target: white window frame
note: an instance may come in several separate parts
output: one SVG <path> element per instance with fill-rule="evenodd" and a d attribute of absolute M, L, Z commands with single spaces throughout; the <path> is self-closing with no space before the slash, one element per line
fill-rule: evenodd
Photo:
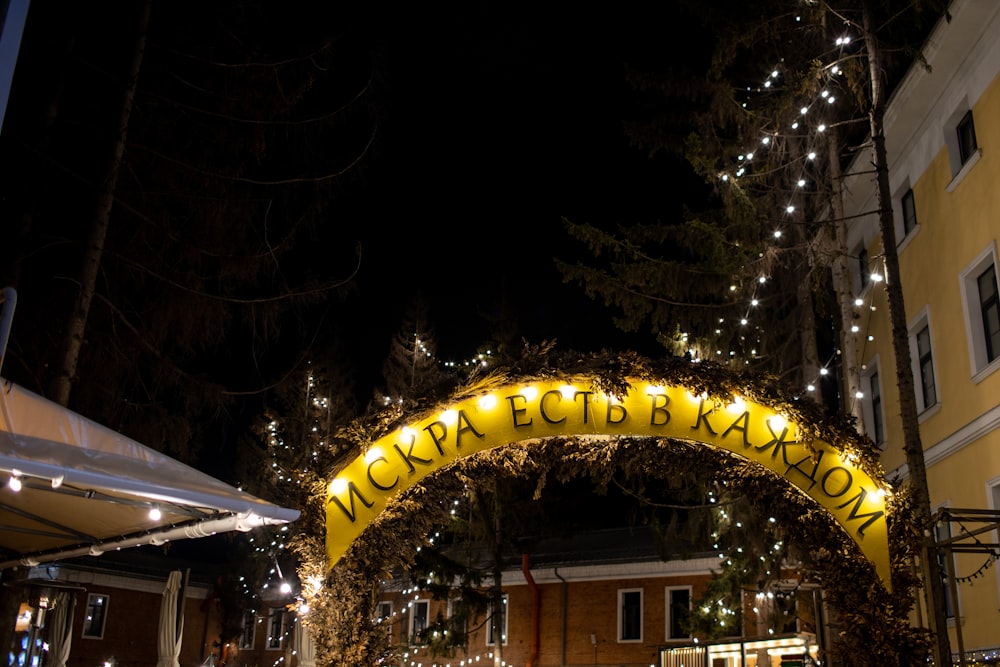
<path fill-rule="evenodd" d="M 959 278 L 969 355 L 971 378 L 976 384 L 1000 368 L 1000 356 L 990 361 L 988 359 L 984 326 L 981 310 L 977 277 L 992 264 L 996 271 L 1000 265 L 997 260 L 996 241 L 991 241 L 960 273 Z"/>
<path fill-rule="evenodd" d="M 390 600 L 380 600 L 377 604 L 378 613 L 376 622 L 385 624 L 387 634 L 391 644 L 392 636 L 392 630 L 393 602 Z"/>
<path fill-rule="evenodd" d="M 961 151 L 958 130 L 959 125 L 966 115 L 971 112 L 971 108 L 966 97 L 953 112 L 943 126 L 945 142 L 948 152 L 952 178 L 946 189 L 947 192 L 952 192 L 961 182 L 980 159 L 982 150 L 978 145 L 978 139 L 976 150 L 962 161 Z M 972 118 L 973 126 L 975 128 L 975 119 L 974 114 Z"/>
<path fill-rule="evenodd" d="M 265 646 L 265 650 L 273 651 L 274 650 L 283 650 L 284 646 L 285 624 L 285 610 L 279 607 L 269 610 L 267 618 L 267 638 Z M 275 619 L 277 619 L 279 624 L 277 637 L 274 634 Z"/>
<path fill-rule="evenodd" d="M 253 649 L 255 645 L 257 618 L 255 611 L 244 611 L 243 620 L 243 629 L 240 636 L 238 648 L 245 650 Z"/>
<path fill-rule="evenodd" d="M 925 306 L 908 327 L 908 334 L 911 357 L 911 370 L 914 381 L 914 387 L 920 421 L 922 421 L 940 409 L 941 401 L 940 385 L 937 372 L 937 357 L 934 344 L 934 331 L 931 325 L 928 307 Z M 924 393 L 923 378 L 920 365 L 920 356 L 917 336 L 926 326 L 930 338 L 931 350 L 931 374 L 935 392 L 935 403 L 928 405 Z"/>
<path fill-rule="evenodd" d="M 88 639 L 103 639 L 104 632 L 107 624 L 108 613 L 110 605 L 110 595 L 102 593 L 90 593 L 88 596 L 83 625 L 81 633 L 81 638 Z M 103 610 L 101 617 L 99 633 L 87 632 L 93 630 L 91 621 L 88 615 L 93 603 L 97 599 L 103 600 L 100 605 Z"/>
<path fill-rule="evenodd" d="M 916 210 L 916 201 L 914 192 L 910 184 L 908 178 L 898 190 L 897 195 L 893 198 L 894 210 L 899 214 L 894 216 L 894 226 L 896 234 L 897 253 L 901 252 L 917 234 L 921 228 L 920 218 Z M 915 221 L 913 229 L 907 232 L 905 228 L 905 207 L 904 203 L 909 195 L 913 204 Z"/>
<path fill-rule="evenodd" d="M 991 479 L 986 482 L 986 490 L 988 505 L 992 510 L 1000 510 L 1000 476 Z M 1000 594 L 1000 568 L 994 567 L 995 577 L 995 582 L 998 594 Z M 994 542 L 1000 541 L 1000 530 L 994 530 L 992 533 Z"/>
<path fill-rule="evenodd" d="M 673 619 L 672 613 L 673 605 L 672 596 L 673 592 L 683 590 L 688 593 L 688 611 L 690 612 L 693 601 L 693 597 L 692 586 L 669 586 L 665 587 L 665 638 L 666 642 L 683 641 L 690 639 L 690 634 L 676 637 L 671 635 L 671 630 Z"/>
<path fill-rule="evenodd" d="M 883 376 L 878 355 L 875 355 L 865 366 L 861 373 L 862 409 L 865 432 L 880 449 L 885 449 L 887 439 L 885 413 L 885 395 L 883 389 Z M 877 376 L 877 386 L 880 400 L 878 409 L 882 433 L 877 433 L 876 424 L 874 413 L 872 376 Z"/>
<path fill-rule="evenodd" d="M 509 600 L 508 594 L 503 594 L 501 603 L 502 607 L 502 620 L 503 620 L 501 632 L 502 638 L 502 645 L 506 646 L 508 642 Z M 485 629 L 486 646 L 494 646 L 495 644 L 493 633 L 493 627 L 492 618 L 494 611 L 493 602 L 491 599 L 487 614 Z"/>
<path fill-rule="evenodd" d="M 957 619 L 962 618 L 962 602 L 961 589 L 958 589 L 957 599 L 958 597 L 957 609 L 951 609 L 951 615 L 947 616 L 946 620 L 948 627 L 953 627 Z M 950 522 L 933 526 L 935 541 L 941 538 L 940 530 L 946 530 L 948 534 L 944 537 L 949 537 L 953 536 Z M 949 587 L 945 587 L 942 581 L 942 591 L 947 612 L 952 603 Z M 944 508 L 950 507 L 950 502 L 946 502 L 932 508 L 932 514 Z M 947 576 L 947 566 L 944 562 L 939 562 L 940 569 L 942 576 Z M 943 554 L 938 553 L 939 557 L 944 558 Z"/>
<path fill-rule="evenodd" d="M 643 631 L 644 621 L 643 617 L 644 607 L 644 594 L 643 590 L 640 586 L 639 588 L 632 588 L 618 589 L 617 600 L 617 630 L 616 634 L 618 643 L 641 643 L 643 640 Z M 639 637 L 624 638 L 624 630 L 623 626 L 624 616 L 624 604 L 625 594 L 639 593 L 639 614 L 638 625 Z"/>
<path fill-rule="evenodd" d="M 853 292 L 855 296 L 860 297 L 866 294 L 872 287 L 871 272 L 870 267 L 871 263 L 871 259 L 868 253 L 868 244 L 863 240 L 854 246 L 849 255 L 849 263 Z M 867 271 L 862 268 L 861 254 L 863 252 L 867 258 L 865 266 L 869 267 Z"/>
<path fill-rule="evenodd" d="M 408 644 L 411 646 L 420 646 L 416 642 L 417 634 L 430 625 L 430 600 L 425 598 L 413 600 L 410 604 L 410 611 L 407 624 L 408 634 Z M 420 606 L 426 607 L 424 626 L 420 628 L 415 627 L 417 617 L 416 610 Z"/>

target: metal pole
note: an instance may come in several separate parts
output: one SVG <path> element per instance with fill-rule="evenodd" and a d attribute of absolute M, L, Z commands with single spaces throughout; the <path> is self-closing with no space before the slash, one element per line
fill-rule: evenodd
<path fill-rule="evenodd" d="M 954 618 L 954 626 L 956 634 L 956 641 L 959 658 L 959 666 L 964 667 L 967 665 L 964 652 L 964 646 L 958 610 L 958 602 L 957 583 L 955 580 L 955 573 L 954 554 L 952 548 L 949 546 L 945 548 L 946 566 L 946 573 L 948 581 L 948 586 Z"/>
<path fill-rule="evenodd" d="M 16 290 L 12 287 L 5 287 L 3 290 L 3 295 L 0 301 L 0 371 L 2 371 L 2 366 L 6 351 L 15 307 L 17 298 Z"/>

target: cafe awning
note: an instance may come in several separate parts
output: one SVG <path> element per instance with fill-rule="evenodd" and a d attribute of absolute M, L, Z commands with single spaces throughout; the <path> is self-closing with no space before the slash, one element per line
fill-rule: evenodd
<path fill-rule="evenodd" d="M 175 460 L 0 377 L 0 569 L 20 565 L 31 565 L 142 545 L 200 537 L 231 531 L 247 531 L 259 526 L 289 523 L 299 517 L 299 511 L 274 505 Z"/>

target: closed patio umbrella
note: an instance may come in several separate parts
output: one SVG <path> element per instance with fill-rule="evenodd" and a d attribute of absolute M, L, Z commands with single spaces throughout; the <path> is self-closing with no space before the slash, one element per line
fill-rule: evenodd
<path fill-rule="evenodd" d="M 161 603 L 161 608 L 158 637 L 158 656 L 157 667 L 179 667 L 179 659 L 184 626 L 182 583 L 182 576 L 179 570 L 171 571 L 165 586 Z"/>
<path fill-rule="evenodd" d="M 316 667 L 315 645 L 307 629 L 301 621 L 301 619 L 296 619 L 295 632 L 295 643 L 297 654 L 299 667 Z"/>
<path fill-rule="evenodd" d="M 65 667 L 69 657 L 72 639 L 72 622 L 76 599 L 75 593 L 63 591 L 57 594 L 55 598 L 56 603 L 51 616 L 51 623 L 48 640 L 49 646 L 47 662 L 48 667 Z"/>

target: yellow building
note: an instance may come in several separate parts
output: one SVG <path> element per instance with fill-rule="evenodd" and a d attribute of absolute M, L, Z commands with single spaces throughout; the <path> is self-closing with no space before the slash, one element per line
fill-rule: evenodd
<path fill-rule="evenodd" d="M 923 49 L 929 66 L 915 64 L 896 88 L 886 111 L 885 124 L 898 255 L 910 344 L 909 364 L 913 372 L 932 509 L 1000 510 L 1000 367 L 1000 303 L 997 274 L 1000 227 L 1000 24 L 1000 3 L 989 0 L 955 0 L 950 6 L 951 20 L 938 23 Z M 862 400 L 865 432 L 883 448 L 882 460 L 890 479 L 907 475 L 887 303 L 883 284 L 884 271 L 876 215 L 877 203 L 870 154 L 862 153 L 854 162 L 845 183 L 850 255 L 852 259 L 861 383 Z M 969 658 L 994 657 L 1000 646 L 1000 574 L 988 546 L 998 540 L 989 513 L 936 524 L 939 542 L 954 536 L 974 552 L 955 554 L 948 604 L 950 644 L 955 655 L 961 647 Z"/>

